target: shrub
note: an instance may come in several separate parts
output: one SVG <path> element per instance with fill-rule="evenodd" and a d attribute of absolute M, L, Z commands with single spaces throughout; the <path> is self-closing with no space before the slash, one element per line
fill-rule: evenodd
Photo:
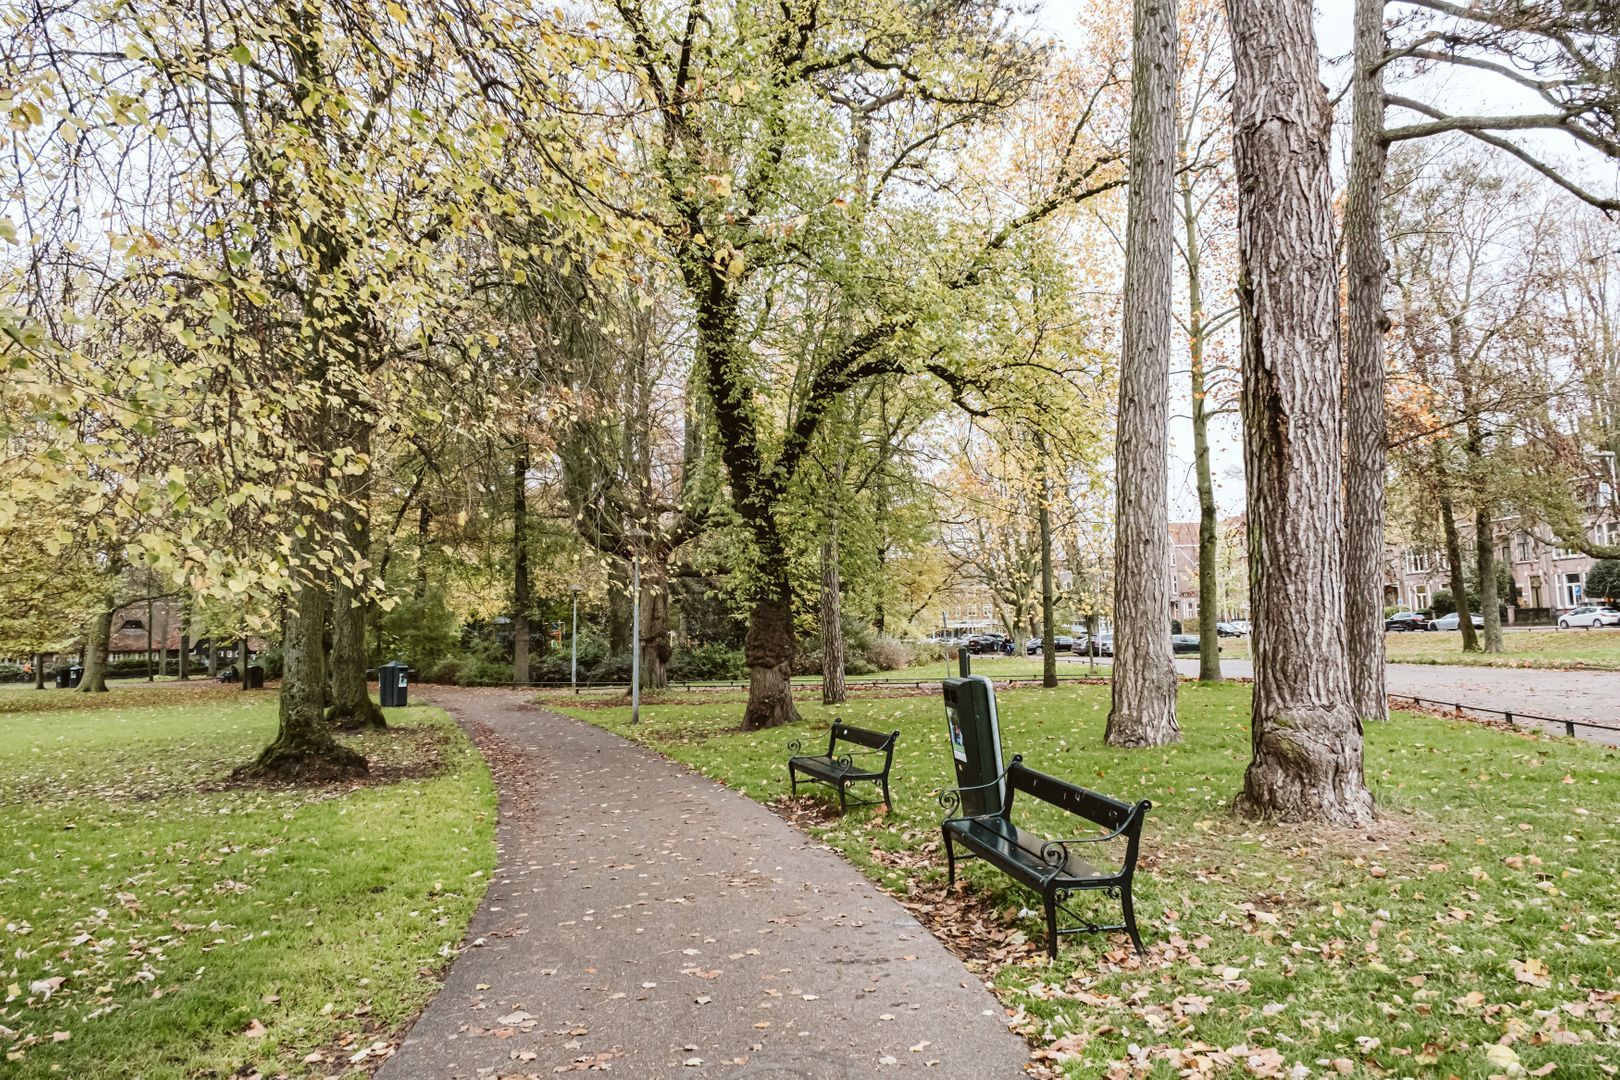
<path fill-rule="evenodd" d="M 876 671 L 895 671 L 912 666 L 917 661 L 917 651 L 913 646 L 888 636 L 880 636 L 874 638 L 863 651 L 864 660 Z"/>
<path fill-rule="evenodd" d="M 268 680 L 281 679 L 284 669 L 284 655 L 280 646 L 267 650 L 257 655 L 252 659 L 251 664 L 262 667 L 264 671 L 264 677 Z"/>
<path fill-rule="evenodd" d="M 1620 597 L 1620 560 L 1606 559 L 1596 562 L 1588 574 L 1585 592 L 1587 597 L 1595 599 L 1605 599 L 1612 600 Z"/>
<path fill-rule="evenodd" d="M 379 663 L 398 658 L 415 670 L 424 673 L 434 673 L 441 664 L 463 652 L 459 625 L 440 588 L 429 588 L 421 598 L 405 598 L 382 617 L 384 655 L 377 658 Z M 441 681 L 430 676 L 430 681 Z"/>
<path fill-rule="evenodd" d="M 688 649 L 675 651 L 668 666 L 668 674 L 671 679 L 680 681 L 727 680 L 744 678 L 747 674 L 746 656 L 743 651 L 719 642 L 714 642 Z"/>
<path fill-rule="evenodd" d="M 0 662 L 0 682 L 22 682 L 29 678 L 21 665 L 10 663 Z"/>

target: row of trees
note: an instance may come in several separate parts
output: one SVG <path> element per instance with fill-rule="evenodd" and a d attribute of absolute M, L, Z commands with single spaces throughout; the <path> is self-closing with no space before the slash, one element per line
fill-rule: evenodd
<path fill-rule="evenodd" d="M 364 690 L 367 660 L 414 635 L 428 651 L 463 646 L 462 621 L 508 619 L 513 676 L 524 682 L 576 589 L 606 618 L 610 651 L 637 650 L 654 686 L 667 668 L 674 618 L 742 644 L 751 685 L 743 721 L 760 728 L 796 718 L 788 681 L 796 654 L 815 644 L 827 701 L 841 700 L 847 633 L 905 629 L 963 567 L 1004 586 L 1006 608 L 1051 639 L 1059 604 L 1115 618 L 1117 660 L 1110 742 L 1153 746 L 1177 737 L 1166 619 L 1166 473 L 1172 370 L 1186 361 L 1201 522 L 1201 586 L 1214 590 L 1217 528 L 1208 428 L 1242 399 L 1256 642 L 1255 754 L 1242 805 L 1258 815 L 1364 821 L 1359 723 L 1383 715 L 1382 668 L 1366 658 L 1368 551 L 1382 548 L 1387 280 L 1412 294 L 1402 334 L 1431 366 L 1441 290 L 1417 283 L 1421 252 L 1386 275 L 1387 146 L 1534 126 L 1522 117 L 1450 117 L 1382 88 L 1387 73 L 1447 63 L 1504 70 L 1534 45 L 1564 131 L 1606 154 L 1610 104 L 1581 14 L 1548 7 L 1503 21 L 1427 3 L 1385 27 L 1379 4 L 1358 12 L 1351 184 L 1344 203 L 1348 381 L 1340 391 L 1340 259 L 1329 157 L 1331 118 L 1306 5 L 1287 0 L 1137 4 L 1087 13 L 1083 46 L 1067 54 L 1030 38 L 997 0 L 912 4 L 607 3 L 569 16 L 516 0 L 470 8 L 455 0 L 305 0 L 258 13 L 218 0 L 145 8 L 38 8 L 5 46 L 20 219 L 7 224 L 7 381 L 0 392 L 6 490 L 0 525 L 38 541 L 0 586 L 31 597 L 56 573 L 67 595 L 12 609 L 42 650 L 124 599 L 111 584 L 156 574 L 220 634 L 271 633 L 285 654 L 280 732 L 255 769 L 323 775 L 364 769 L 331 726 L 382 722 Z M 1436 413 L 1411 452 L 1452 454 L 1469 423 Z M 1213 596 L 1203 596 L 1204 675 L 1216 678 Z M 642 567 L 641 624 L 629 626 L 630 562 Z M 1601 200 L 1537 159 L 1576 195 Z M 1480 390 L 1457 416 L 1484 416 Z"/>

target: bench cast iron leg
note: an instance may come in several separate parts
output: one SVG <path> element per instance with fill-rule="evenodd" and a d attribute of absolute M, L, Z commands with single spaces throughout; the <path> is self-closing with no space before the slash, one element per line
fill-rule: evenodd
<path fill-rule="evenodd" d="M 1132 894 L 1130 889 L 1127 885 L 1122 891 L 1122 904 L 1125 923 L 1138 955 L 1145 956 L 1145 949 L 1139 935 L 1134 914 L 1134 908 Z"/>
<path fill-rule="evenodd" d="M 882 785 L 884 796 L 884 803 L 892 812 L 893 804 L 890 796 L 889 783 L 886 774 L 882 780 Z"/>
<path fill-rule="evenodd" d="M 947 885 L 948 889 L 954 885 L 955 869 L 955 863 L 954 850 L 949 830 L 942 830 L 947 857 L 948 867 L 948 880 Z"/>
<path fill-rule="evenodd" d="M 796 796 L 796 788 L 797 782 L 796 771 L 793 765 L 789 764 L 790 781 L 792 790 L 792 795 Z"/>
<path fill-rule="evenodd" d="M 845 783 L 841 782 L 838 785 L 838 790 L 840 802 L 841 813 L 847 813 L 847 802 L 846 787 Z"/>
<path fill-rule="evenodd" d="M 1049 959 L 1056 961 L 1058 953 L 1058 939 L 1055 896 L 1048 895 L 1044 898 L 1048 937 L 1048 945 Z"/>

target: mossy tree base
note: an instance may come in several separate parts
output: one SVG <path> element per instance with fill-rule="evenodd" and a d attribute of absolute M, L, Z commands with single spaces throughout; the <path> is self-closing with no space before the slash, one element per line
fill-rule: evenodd
<path fill-rule="evenodd" d="M 264 749 L 255 761 L 236 769 L 231 776 L 236 780 L 273 780 L 306 783 L 320 783 L 352 779 L 367 776 L 370 771 L 365 757 L 331 738 L 294 741 L 279 739 Z"/>
<path fill-rule="evenodd" d="M 367 694 L 356 701 L 340 705 L 334 704 L 326 710 L 325 718 L 328 724 L 341 730 L 350 731 L 387 728 L 387 722 L 381 709 Z"/>

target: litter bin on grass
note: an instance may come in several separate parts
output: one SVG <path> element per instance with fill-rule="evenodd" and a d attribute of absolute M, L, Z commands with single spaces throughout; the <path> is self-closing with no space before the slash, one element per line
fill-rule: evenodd
<path fill-rule="evenodd" d="M 54 674 L 54 684 L 56 688 L 69 688 L 70 684 L 69 680 L 70 676 L 68 667 L 56 667 Z"/>
<path fill-rule="evenodd" d="M 408 703 L 408 666 L 397 659 L 379 666 L 378 675 L 380 705 L 385 708 L 406 707 Z"/>
<path fill-rule="evenodd" d="M 265 676 L 263 667 L 258 665 L 251 665 L 246 669 L 247 675 L 246 689 L 263 689 Z"/>
<path fill-rule="evenodd" d="M 68 668 L 68 683 L 69 687 L 78 687 L 82 681 L 83 673 L 83 669 L 80 665 L 74 664 Z"/>

